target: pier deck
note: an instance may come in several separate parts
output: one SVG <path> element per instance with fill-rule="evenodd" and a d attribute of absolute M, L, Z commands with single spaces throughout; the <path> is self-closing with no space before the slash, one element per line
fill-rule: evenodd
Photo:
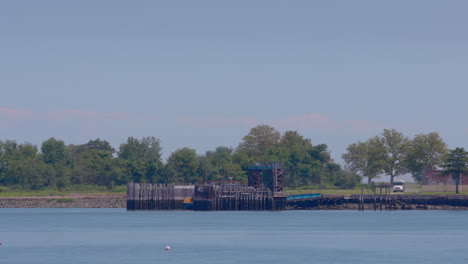
<path fill-rule="evenodd" d="M 139 183 L 129 183 L 127 190 L 127 210 L 181 210 L 190 208 L 194 210 L 203 211 L 244 210 L 325 209 L 385 210 L 408 209 L 431 209 L 443 206 L 450 206 L 468 209 L 468 195 L 443 195 L 375 194 L 331 195 L 323 195 L 319 193 L 286 196 L 282 193 L 273 193 L 270 189 L 234 184 L 217 185 L 204 183 L 192 185 L 151 184 Z M 191 201 L 190 207 L 184 201 Z"/>

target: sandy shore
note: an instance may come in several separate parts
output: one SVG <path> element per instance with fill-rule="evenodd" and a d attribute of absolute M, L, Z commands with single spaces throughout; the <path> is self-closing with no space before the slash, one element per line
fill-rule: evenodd
<path fill-rule="evenodd" d="M 46 196 L 24 197 L 0 197 L 0 208 L 126 208 L 126 195 L 86 195 L 78 195 L 56 196 Z"/>

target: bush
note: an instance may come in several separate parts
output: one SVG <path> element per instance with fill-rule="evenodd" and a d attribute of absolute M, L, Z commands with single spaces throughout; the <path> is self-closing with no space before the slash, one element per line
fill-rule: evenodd
<path fill-rule="evenodd" d="M 126 192 L 127 190 L 127 186 L 125 185 L 121 185 L 119 186 L 115 186 L 112 191 L 115 192 Z"/>
<path fill-rule="evenodd" d="M 0 186 L 0 192 L 8 192 L 10 189 L 8 187 L 4 186 Z"/>

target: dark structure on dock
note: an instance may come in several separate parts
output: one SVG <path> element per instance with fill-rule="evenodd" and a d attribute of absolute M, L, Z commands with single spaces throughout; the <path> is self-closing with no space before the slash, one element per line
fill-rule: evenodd
<path fill-rule="evenodd" d="M 127 190 L 127 210 L 164 210 L 187 209 L 188 203 L 193 210 L 278 210 L 285 209 L 286 203 L 286 196 L 274 196 L 271 190 L 263 187 L 257 188 L 243 184 L 221 183 L 203 183 L 192 185 L 165 185 L 151 184 L 129 183 Z"/>
<path fill-rule="evenodd" d="M 153 184 L 137 183 L 129 183 L 127 190 L 127 210 L 178 210 L 187 209 L 188 202 L 193 210 L 268 210 L 299 209 L 340 209 L 363 210 L 387 210 L 410 209 L 430 209 L 450 207 L 468 207 L 468 195 L 426 195 L 392 194 L 388 191 L 378 194 L 329 195 L 315 194 L 309 194 L 295 195 L 287 197 L 278 192 L 275 196 L 271 190 L 264 187 L 257 188 L 239 183 L 223 182 L 225 183 L 203 183 L 192 185 Z"/>
<path fill-rule="evenodd" d="M 372 210 L 421 209 L 446 208 L 451 206 L 458 207 L 468 207 L 468 195 L 429 195 L 391 194 L 391 185 L 387 184 L 376 185 L 372 194 L 365 194 L 362 188 L 360 194 L 346 195 L 323 195 L 318 193 L 287 196 L 283 192 L 283 171 L 281 166 L 273 163 L 268 165 L 259 165 L 248 168 L 247 174 L 248 178 L 248 185 L 244 182 L 223 181 L 217 182 L 203 182 L 195 184 L 182 185 L 138 183 L 129 183 L 127 189 L 127 210 L 174 210 L 189 209 L 205 211 L 238 210 L 272 210 L 295 209 L 339 209 Z"/>
<path fill-rule="evenodd" d="M 265 187 L 271 190 L 273 194 L 275 194 L 283 192 L 283 188 L 284 184 L 283 179 L 283 172 L 282 167 L 277 165 L 275 162 L 270 165 L 264 166 L 256 165 L 258 166 L 249 167 L 247 172 L 248 178 L 248 185 L 256 188 L 260 188 Z"/>
<path fill-rule="evenodd" d="M 275 210 L 284 209 L 285 204 L 281 203 L 281 199 L 275 199 L 270 190 L 262 187 L 258 188 L 247 186 L 229 184 L 215 185 L 206 184 L 204 185 L 196 185 L 193 201 L 193 209 L 197 210 Z"/>
<path fill-rule="evenodd" d="M 248 169 L 248 185 L 243 182 L 224 181 L 218 182 L 203 182 L 192 185 L 155 184 L 143 183 L 129 183 L 127 190 L 127 210 L 161 210 L 184 209 L 190 208 L 194 210 L 282 210 L 286 208 L 286 196 L 283 192 L 283 174 L 282 167 L 274 163 L 266 166 L 255 166 Z"/>

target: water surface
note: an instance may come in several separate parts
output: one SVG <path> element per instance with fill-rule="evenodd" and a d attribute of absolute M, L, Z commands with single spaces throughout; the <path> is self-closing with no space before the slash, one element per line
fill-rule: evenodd
<path fill-rule="evenodd" d="M 468 211 L 290 211 L 268 212 L 206 212 L 174 211 L 128 212 L 124 209 L 0 209 L 0 259 L 0 263 L 19 264 L 44 263 L 48 264 L 103 263 L 166 263 L 189 264 L 208 263 L 282 263 L 468 263 Z M 165 251 L 165 245 L 170 245 L 173 250 Z"/>

